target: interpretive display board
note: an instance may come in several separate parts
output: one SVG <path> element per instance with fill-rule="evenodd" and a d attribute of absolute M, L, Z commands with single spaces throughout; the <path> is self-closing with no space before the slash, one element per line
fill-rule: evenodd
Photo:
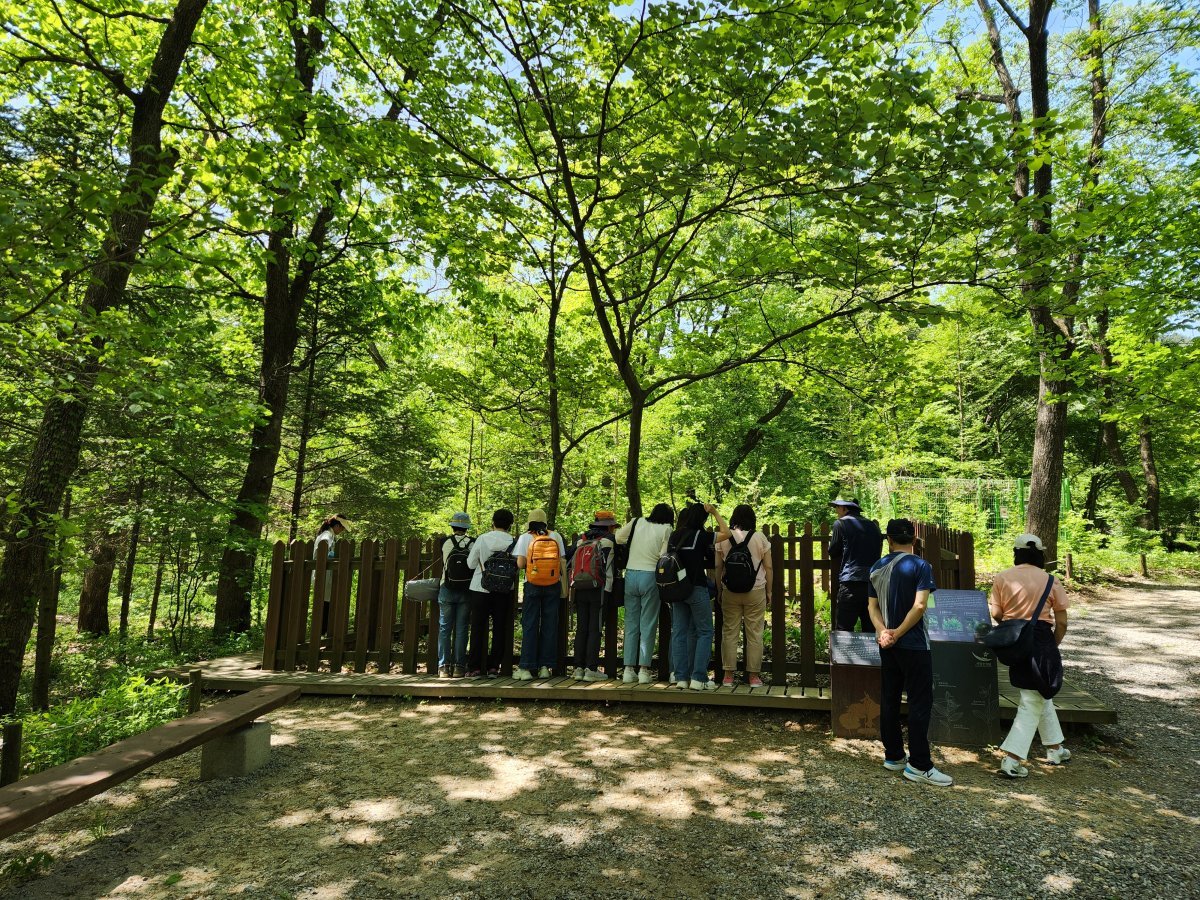
<path fill-rule="evenodd" d="M 881 692 L 879 648 L 874 633 L 835 631 L 830 633 L 830 660 L 832 729 L 836 737 L 877 739 L 879 735 L 879 717 Z"/>
<path fill-rule="evenodd" d="M 978 639 L 990 622 L 986 595 L 981 591 L 939 590 L 934 593 L 926 610 L 925 621 L 931 644 L 934 677 L 933 704 L 929 735 L 932 742 L 960 746 L 983 746 L 999 743 L 1003 736 L 999 716 L 999 696 L 995 656 Z"/>

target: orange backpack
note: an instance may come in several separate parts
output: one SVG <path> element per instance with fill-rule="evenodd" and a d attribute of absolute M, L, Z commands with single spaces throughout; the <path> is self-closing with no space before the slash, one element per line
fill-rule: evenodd
<path fill-rule="evenodd" d="M 529 583 L 540 586 L 551 586 L 559 583 L 561 575 L 560 562 L 560 553 L 557 541 L 547 533 L 545 534 L 534 534 L 528 552 L 526 566 L 526 578 Z"/>

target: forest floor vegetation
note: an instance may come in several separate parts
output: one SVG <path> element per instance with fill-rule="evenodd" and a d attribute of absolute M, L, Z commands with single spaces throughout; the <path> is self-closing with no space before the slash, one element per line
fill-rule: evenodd
<path fill-rule="evenodd" d="M 913 785 L 882 768 L 878 743 L 831 739 L 827 718 L 736 710 L 495 702 L 303 700 L 271 715 L 274 749 L 268 766 L 244 780 L 199 783 L 197 753 L 161 764 L 140 777 L 0 845 L 0 894 L 25 898 L 216 897 L 382 898 L 387 897 L 831 897 L 864 898 L 1059 897 L 1086 898 L 1200 897 L 1200 861 L 1191 852 L 1200 816 L 1200 587 L 1129 581 L 1090 593 L 1075 609 L 1064 649 L 1069 678 L 1117 709 L 1118 724 L 1068 730 L 1072 762 L 1057 768 L 1033 761 L 1029 778 L 1015 783 L 998 778 L 995 752 L 941 747 L 934 759 L 957 783 L 944 791 Z"/>

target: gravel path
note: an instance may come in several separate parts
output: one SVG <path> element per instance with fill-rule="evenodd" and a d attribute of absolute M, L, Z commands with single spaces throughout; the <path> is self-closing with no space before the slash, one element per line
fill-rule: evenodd
<path fill-rule="evenodd" d="M 1075 609 L 1066 648 L 1071 678 L 1117 707 L 1121 724 L 1067 735 L 1076 757 L 1064 768 L 1034 765 L 1028 781 L 1011 783 L 995 776 L 995 756 L 944 747 L 937 761 L 958 780 L 952 789 L 921 788 L 881 769 L 878 744 L 831 739 L 827 719 L 741 711 L 496 703 L 306 700 L 273 714 L 275 750 L 267 767 L 248 779 L 200 784 L 197 753 L 167 763 L 0 846 L 0 866 L 44 851 L 54 857 L 40 877 L 0 879 L 0 897 L 41 898 L 244 896 L 322 898 L 458 897 L 573 898 L 769 897 L 842 898 L 1078 897 L 1200 898 L 1200 703 L 1200 588 L 1127 584 L 1092 597 Z"/>

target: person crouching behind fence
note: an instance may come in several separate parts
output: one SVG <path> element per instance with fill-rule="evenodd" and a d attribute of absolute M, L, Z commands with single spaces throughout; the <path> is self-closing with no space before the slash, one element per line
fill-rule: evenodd
<path fill-rule="evenodd" d="M 525 570 L 526 578 L 523 596 L 520 666 L 513 674 L 514 680 L 530 680 L 536 668 L 539 678 L 550 678 L 557 659 L 558 627 L 562 596 L 562 582 L 565 571 L 565 546 L 561 536 L 548 528 L 546 511 L 534 508 L 530 513 L 526 531 L 518 540 L 515 551 L 518 568 Z"/>
<path fill-rule="evenodd" d="M 470 607 L 469 592 L 474 573 L 469 564 L 469 554 L 475 540 L 467 535 L 472 522 L 467 512 L 456 512 L 449 521 L 452 533 L 442 544 L 443 572 L 438 596 L 439 612 L 439 672 L 442 677 L 462 677 L 466 671 L 468 651 L 468 638 Z"/>
<path fill-rule="evenodd" d="M 890 552 L 871 567 L 868 611 L 875 628 L 881 661 L 880 731 L 885 753 L 884 767 L 891 771 L 901 771 L 907 780 L 937 786 L 951 786 L 953 779 L 936 769 L 932 763 L 928 734 L 932 705 L 933 679 L 932 655 L 924 623 L 924 615 L 929 593 L 935 589 L 933 570 L 929 563 L 914 554 L 915 527 L 908 518 L 888 521 L 886 532 Z M 902 690 L 907 692 L 908 708 L 909 754 L 905 757 L 900 712 Z"/>
<path fill-rule="evenodd" d="M 470 623 L 470 642 L 467 677 L 477 677 L 485 673 L 490 677 L 497 677 L 504 658 L 506 644 L 511 647 L 510 623 L 512 597 L 516 582 L 516 562 L 511 553 L 516 542 L 509 532 L 514 520 L 513 512 L 502 508 L 493 513 L 491 530 L 477 537 L 468 555 L 468 564 L 473 571 L 469 597 L 471 610 Z M 492 640 L 489 649 L 489 632 Z"/>
<path fill-rule="evenodd" d="M 570 589 L 577 609 L 577 624 L 574 653 L 575 666 L 573 676 L 576 680 L 591 681 L 604 681 L 610 676 L 598 671 L 604 604 L 610 601 L 614 582 L 614 554 L 615 544 L 612 536 L 617 526 L 614 514 L 606 509 L 595 512 L 594 521 L 577 541 L 571 553 L 569 572 Z"/>
<path fill-rule="evenodd" d="M 336 542 L 350 529 L 350 522 L 343 516 L 337 513 L 321 522 L 313 544 L 313 554 L 314 560 L 323 541 L 328 545 L 327 554 L 328 564 L 320 596 L 323 603 L 321 636 L 327 636 L 328 632 L 333 574 L 333 561 L 336 556 Z M 315 570 L 313 576 L 315 587 Z"/>
<path fill-rule="evenodd" d="M 1009 666 L 1010 683 L 1021 691 L 1014 723 L 1000 749 L 1006 754 L 1001 763 L 1001 774 L 1011 778 L 1027 778 L 1028 770 L 1023 763 L 1027 758 L 1035 730 L 1046 748 L 1046 762 L 1057 766 L 1070 759 L 1071 753 L 1063 744 L 1063 734 L 1053 701 L 1062 684 L 1062 661 L 1059 647 L 1067 631 L 1067 597 L 1063 586 L 1045 572 L 1044 545 L 1040 538 L 1032 534 L 1022 534 L 1014 540 L 1014 566 L 996 575 L 989 599 L 989 611 L 997 622 L 1014 619 L 1031 619 L 1048 585 L 1050 592 L 1035 625 L 1033 656 L 1026 660 Z"/>

